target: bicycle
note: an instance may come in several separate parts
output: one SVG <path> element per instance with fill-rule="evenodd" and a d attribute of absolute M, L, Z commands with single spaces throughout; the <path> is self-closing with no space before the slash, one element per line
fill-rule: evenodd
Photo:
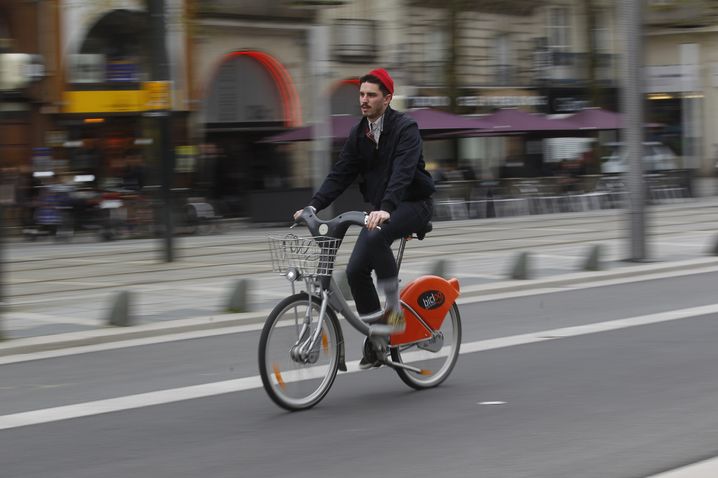
<path fill-rule="evenodd" d="M 388 335 L 387 326 L 373 321 L 362 321 L 349 305 L 333 277 L 334 264 L 339 247 L 351 225 L 366 226 L 367 214 L 359 211 L 348 212 L 326 221 L 319 219 L 310 208 L 305 208 L 294 225 L 302 223 L 308 227 L 311 237 L 301 237 L 290 234 L 282 237 L 272 236 L 268 238 L 274 272 L 279 272 L 291 282 L 292 294 L 278 303 L 266 319 L 259 341 L 259 369 L 264 389 L 277 405 L 291 411 L 311 408 L 326 396 L 339 370 L 347 371 L 343 333 L 337 314 L 341 314 L 349 324 L 365 336 L 363 352 L 370 359 L 394 369 L 404 383 L 417 390 L 436 387 L 448 378 L 458 359 L 461 337 L 461 321 L 456 299 L 459 294 L 459 280 L 428 275 L 417 278 L 403 288 L 400 295 L 402 308 L 406 321 L 406 330 L 400 334 Z M 426 229 L 401 239 L 396 258 L 398 269 L 401 264 L 407 240 L 413 238 L 422 239 L 431 229 L 430 223 Z M 296 293 L 295 284 L 303 280 L 307 289 Z"/>

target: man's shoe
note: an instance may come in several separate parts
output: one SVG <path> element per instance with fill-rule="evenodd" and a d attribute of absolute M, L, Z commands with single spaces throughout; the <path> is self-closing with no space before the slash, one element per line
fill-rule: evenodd
<path fill-rule="evenodd" d="M 394 335 L 403 333 L 406 329 L 406 324 L 404 316 L 402 312 L 388 309 L 384 312 L 384 315 L 380 322 L 372 326 L 373 332 L 376 335 Z"/>
<path fill-rule="evenodd" d="M 403 333 L 406 329 L 406 323 L 403 312 L 399 310 L 388 309 L 385 313 L 384 320 L 385 324 L 390 328 L 390 334 L 399 334 Z"/>
<path fill-rule="evenodd" d="M 360 370 L 367 370 L 375 367 L 379 367 L 381 366 L 381 362 L 377 361 L 372 361 L 366 358 L 367 357 L 362 357 L 362 359 L 360 360 L 358 365 Z"/>

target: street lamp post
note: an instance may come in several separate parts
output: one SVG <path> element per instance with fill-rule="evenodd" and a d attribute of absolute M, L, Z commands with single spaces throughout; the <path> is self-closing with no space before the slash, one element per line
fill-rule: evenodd
<path fill-rule="evenodd" d="M 151 73 L 153 82 L 158 86 L 158 106 L 149 114 L 156 122 L 159 139 L 159 146 L 161 181 L 162 215 L 165 262 L 172 262 L 174 258 L 174 243 L 173 204 L 172 189 L 174 169 L 174 157 L 170 142 L 170 121 L 171 107 L 169 103 L 169 97 L 171 93 L 168 87 L 170 78 L 170 71 L 166 45 L 166 36 L 165 5 L 164 0 L 148 0 L 149 26 L 151 30 Z"/>
<path fill-rule="evenodd" d="M 4 219 L 5 209 L 1 201 L 0 202 L 0 321 L 5 310 L 4 281 L 4 249 L 5 223 Z M 0 89 L 0 124 L 2 123 L 3 115 L 4 97 L 4 93 L 2 89 Z M 0 329 L 0 338 L 2 338 L 2 329 Z"/>
<path fill-rule="evenodd" d="M 629 166 L 627 178 L 629 197 L 628 223 L 629 221 L 631 250 L 630 260 L 638 262 L 647 260 L 646 243 L 645 194 L 642 159 L 643 151 L 644 117 L 643 113 L 644 101 L 643 74 L 643 1 L 629 0 L 621 0 L 619 15 L 622 20 L 626 49 L 624 57 L 624 83 L 622 100 L 626 119 L 624 134 Z"/>

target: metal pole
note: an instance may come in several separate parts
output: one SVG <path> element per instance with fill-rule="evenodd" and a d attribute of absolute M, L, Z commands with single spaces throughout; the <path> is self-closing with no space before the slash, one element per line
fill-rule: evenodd
<path fill-rule="evenodd" d="M 638 262 L 647 260 L 646 242 L 645 193 L 642 158 L 643 154 L 644 97 L 643 76 L 643 1 L 629 0 L 621 0 L 619 16 L 622 20 L 623 32 L 626 44 L 626 53 L 624 57 L 624 68 L 625 72 L 622 102 L 626 120 L 624 134 L 624 138 L 629 166 L 627 180 L 628 184 L 629 202 L 628 218 L 630 231 L 631 254 L 629 260 Z"/>
<path fill-rule="evenodd" d="M 174 261 L 173 214 L 173 203 L 172 192 L 174 168 L 174 156 L 171 148 L 170 137 L 170 109 L 157 110 L 150 115 L 155 118 L 160 141 L 159 149 L 160 159 L 162 215 L 165 261 L 170 262 Z M 151 32 L 151 75 L 153 81 L 170 81 L 170 71 L 166 46 L 166 31 L 165 8 L 164 0 L 148 0 L 149 25 Z"/>
<path fill-rule="evenodd" d="M 0 340 L 3 336 L 3 332 L 1 327 L 5 308 L 4 282 L 4 247 L 5 225 L 4 216 L 5 210 L 4 205 L 0 201 Z M 1 126 L 4 116 L 4 94 L 2 90 L 0 90 L 0 124 Z"/>
<path fill-rule="evenodd" d="M 329 74 L 329 36 L 328 27 L 321 25 L 314 25 L 310 31 L 310 60 L 312 81 L 313 85 L 311 89 L 314 93 L 313 102 L 313 125 L 312 178 L 314 191 L 318 190 L 329 171 L 330 166 L 331 140 L 330 108 L 326 85 Z M 331 215 L 331 206 L 328 206 L 329 213 Z"/>

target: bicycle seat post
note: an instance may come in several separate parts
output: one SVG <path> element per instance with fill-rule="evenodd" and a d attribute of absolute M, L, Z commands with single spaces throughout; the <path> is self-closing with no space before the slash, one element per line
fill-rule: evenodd
<path fill-rule="evenodd" d="M 397 271 L 399 271 L 401 266 L 402 261 L 407 239 L 406 237 L 402 237 L 399 246 L 397 253 L 396 264 L 397 262 Z"/>

